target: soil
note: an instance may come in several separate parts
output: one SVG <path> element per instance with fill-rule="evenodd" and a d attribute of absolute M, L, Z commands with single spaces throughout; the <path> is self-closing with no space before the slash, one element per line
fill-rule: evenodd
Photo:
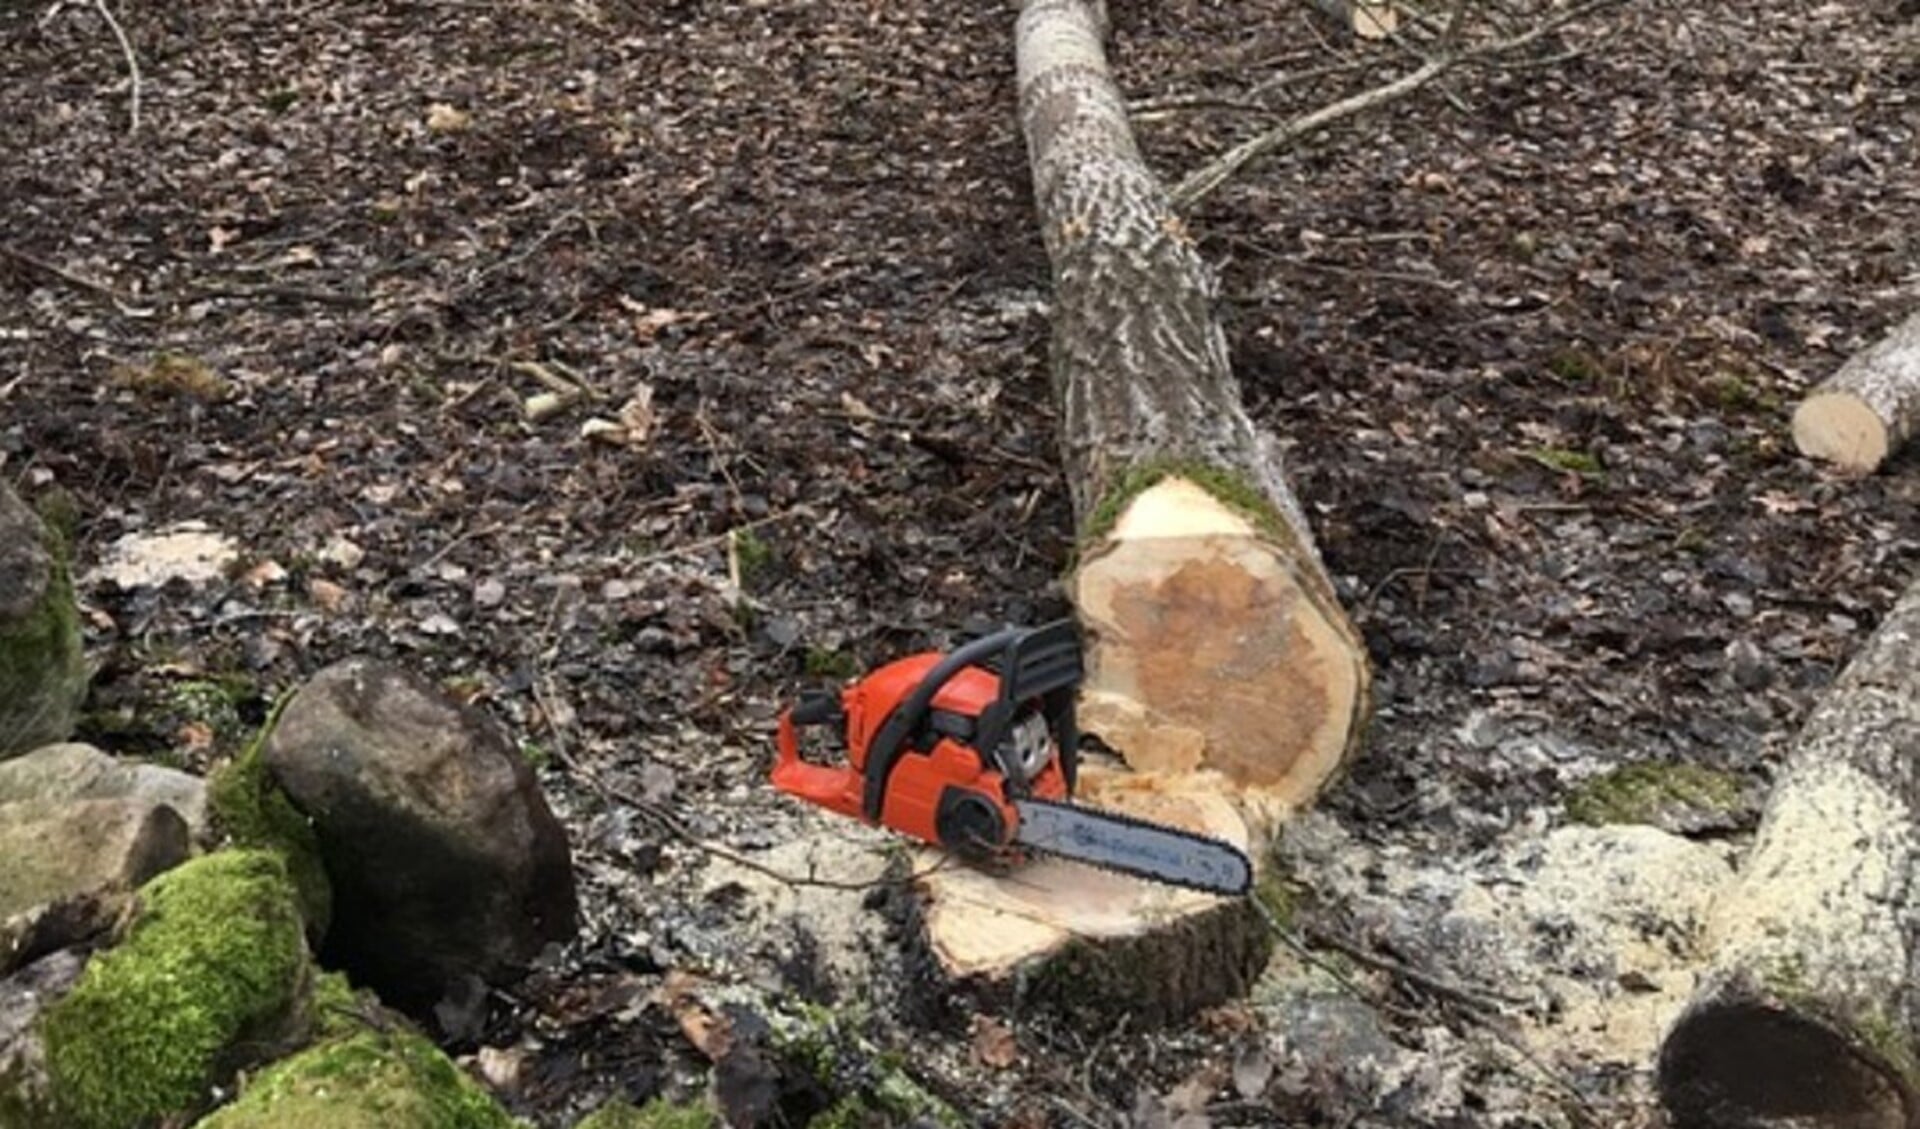
<path fill-rule="evenodd" d="M 1073 534 L 1045 368 L 1047 279 L 1012 102 L 1011 10 L 1000 4 L 675 0 L 146 5 L 118 11 L 140 65 L 138 129 L 122 50 L 92 6 L 13 2 L 0 5 L 0 471 L 27 496 L 71 498 L 82 574 L 123 535 L 198 520 L 238 541 L 245 556 L 221 581 L 144 590 L 82 584 L 98 672 L 88 737 L 111 749 L 210 766 L 306 674 L 350 654 L 382 655 L 429 673 L 498 716 L 533 760 L 572 833 L 588 907 L 586 932 L 462 1047 L 512 1048 L 502 1098 L 541 1125 L 558 1125 L 616 1091 L 637 1099 L 687 1083 L 700 1064 L 679 1026 L 641 1000 L 676 969 L 826 993 L 804 937 L 733 938 L 727 891 L 701 885 L 707 855 L 660 834 L 604 788 L 669 804 L 700 833 L 748 855 L 821 823 L 765 786 L 772 717 L 800 691 L 989 623 L 1057 616 Z M 1913 5 L 1758 2 L 1606 8 L 1534 46 L 1524 66 L 1478 68 L 1257 164 L 1194 208 L 1191 225 L 1223 275 L 1222 315 L 1255 417 L 1284 439 L 1323 555 L 1377 662 L 1377 709 L 1363 752 L 1323 806 L 1367 841 L 1466 852 L 1527 818 L 1561 819 L 1560 797 L 1609 766 L 1650 759 L 1718 767 L 1763 789 L 1792 730 L 1920 562 L 1920 453 L 1850 480 L 1795 455 L 1786 420 L 1801 392 L 1912 310 L 1920 293 L 1920 34 Z M 1261 127 L 1407 70 L 1411 43 L 1345 44 L 1307 11 L 1246 1 L 1116 5 L 1115 59 L 1150 159 L 1171 181 Z M 889 1013 L 879 984 L 869 1034 L 928 1063 L 923 1081 L 981 1122 L 1152 1124 L 1162 1095 L 1248 1038 L 1220 1019 L 1097 1041 L 1015 1017 L 1018 1054 L 981 1057 L 966 1031 L 923 1030 Z M 151 721 L 169 687 L 204 679 L 234 688 L 235 732 Z M 1271 1108 L 1229 1096 L 1210 1106 L 1216 1124 L 1265 1124 Z M 1490 754 L 1487 727 L 1532 735 L 1548 756 Z M 530 418 L 527 398 L 572 387 L 552 414 Z"/>

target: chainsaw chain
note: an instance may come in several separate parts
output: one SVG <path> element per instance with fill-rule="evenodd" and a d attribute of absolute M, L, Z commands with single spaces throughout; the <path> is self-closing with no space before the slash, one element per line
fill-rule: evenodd
<path fill-rule="evenodd" d="M 1074 803 L 1065 803 L 1028 797 L 1017 801 L 1022 807 L 1043 807 L 1058 811 L 1090 815 L 1111 822 L 1185 840 L 1199 845 L 1222 848 L 1244 856 L 1239 848 L 1223 839 L 1105 809 Z M 1197 879 L 1186 880 L 1154 872 L 1145 872 L 1112 862 L 1091 859 L 1019 840 L 1015 838 L 1019 849 L 1128 877 L 1224 897 L 1240 897 L 1250 893 L 1252 866 L 1248 859 L 1249 888 L 1237 891 L 1226 891 Z"/>

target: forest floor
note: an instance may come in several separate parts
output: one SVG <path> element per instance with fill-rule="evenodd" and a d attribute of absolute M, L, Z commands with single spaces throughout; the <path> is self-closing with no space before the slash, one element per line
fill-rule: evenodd
<path fill-rule="evenodd" d="M 797 692 L 987 623 L 1059 615 L 1072 531 L 1046 374 L 1048 281 L 1015 121 L 1009 5 L 867 0 L 207 3 L 124 8 L 141 75 L 137 132 L 121 48 L 90 6 L 0 3 L 0 470 L 29 496 L 59 486 L 75 499 L 83 574 L 123 535 L 197 520 L 239 542 L 245 565 L 215 584 L 136 591 L 85 583 L 98 674 L 90 737 L 108 748 L 207 765 L 234 745 L 118 709 L 190 676 L 238 684 L 243 722 L 320 666 L 353 654 L 385 655 L 442 679 L 497 715 L 533 758 L 574 839 L 588 912 L 582 944 L 494 1016 L 477 1043 L 519 1049 L 513 1108 L 552 1126 L 614 1091 L 642 1097 L 682 1077 L 690 1051 L 634 993 L 673 969 L 732 974 L 851 1002 L 807 963 L 805 935 L 741 936 L 729 888 L 704 884 L 705 854 L 655 839 L 602 786 L 671 802 L 705 835 L 747 854 L 824 824 L 766 786 L 772 717 Z M 1253 415 L 1283 439 L 1327 564 L 1377 663 L 1377 710 L 1362 753 L 1322 807 L 1361 841 L 1440 855 L 1477 852 L 1525 820 L 1561 821 L 1567 791 L 1610 766 L 1647 759 L 1709 765 L 1763 788 L 1793 728 L 1920 564 L 1920 454 L 1849 481 L 1795 455 L 1786 422 L 1799 393 L 1914 308 L 1920 289 L 1920 42 L 1912 5 L 1711 1 L 1603 11 L 1548 43 L 1525 69 L 1478 69 L 1256 165 L 1196 208 L 1191 226 L 1223 276 L 1222 314 Z M 1177 0 L 1118 6 L 1114 61 L 1130 98 L 1203 104 L 1143 114 L 1142 144 L 1170 181 L 1256 128 L 1409 68 L 1396 46 L 1342 44 L 1295 6 Z M 889 1021 L 875 982 L 873 1037 L 927 1062 L 927 1082 L 984 1124 L 1071 1118 L 1110 1125 L 1250 1035 L 1201 1024 L 1094 1047 L 1016 1021 L 1014 1060 L 982 1064 L 966 1035 Z M 556 376 L 584 393 L 538 421 L 522 408 Z M 1216 1124 L 1270 1123 L 1258 1103 L 1224 1103 Z"/>

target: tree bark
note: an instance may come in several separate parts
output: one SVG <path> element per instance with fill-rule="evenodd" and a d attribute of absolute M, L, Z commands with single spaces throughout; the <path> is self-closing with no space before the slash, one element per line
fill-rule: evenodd
<path fill-rule="evenodd" d="M 1796 740 L 1740 877 L 1716 899 L 1705 938 L 1712 965 L 1688 1007 L 1666 1037 L 1658 1066 L 1661 1095 L 1679 1126 L 1773 1126 L 1908 1129 L 1920 1125 L 1920 785 L 1920 586 L 1919 581 L 1910 588 L 1822 701 Z"/>
<path fill-rule="evenodd" d="M 1081 548 L 1070 591 L 1088 640 L 1088 679 L 1081 698 L 1080 726 L 1125 762 L 1106 777 L 1089 768 L 1081 800 L 1202 830 L 1244 845 L 1258 863 L 1274 821 L 1315 796 L 1354 746 L 1364 717 L 1369 673 L 1362 645 L 1335 596 L 1273 442 L 1246 414 L 1214 307 L 1217 285 L 1160 184 L 1141 158 L 1104 54 L 1105 5 L 1084 0 L 1025 0 L 1016 31 L 1020 110 L 1054 290 L 1051 373 Z M 1043 864 L 1000 881 L 949 868 L 926 879 L 923 890 L 925 944 L 947 977 L 973 985 L 1045 983 L 1065 967 L 1071 1005 L 1102 997 L 1096 985 L 1125 985 L 1111 1006 L 1147 1018 L 1167 1018 L 1242 991 L 1265 952 L 1249 907 L 1102 876 L 1078 866 Z"/>
<path fill-rule="evenodd" d="M 1223 330 L 1213 315 L 1217 284 L 1139 153 L 1104 57 L 1100 11 L 1080 0 L 1028 0 L 1018 24 L 1020 101 L 1041 225 L 1053 268 L 1054 298 L 1051 370 L 1081 549 L 1071 591 L 1091 643 L 1083 723 L 1137 770 L 1216 774 L 1221 785 L 1258 799 L 1264 815 L 1311 799 L 1354 744 L 1363 718 L 1369 674 L 1362 645 L 1336 598 L 1272 438 L 1257 431 L 1242 405 Z"/>
<path fill-rule="evenodd" d="M 1872 473 L 1892 451 L 1920 431 L 1920 314 L 1915 314 L 1875 345 L 1853 356 L 1838 372 L 1815 388 L 1795 411 L 1792 434 L 1802 454 L 1834 462 L 1850 472 Z"/>

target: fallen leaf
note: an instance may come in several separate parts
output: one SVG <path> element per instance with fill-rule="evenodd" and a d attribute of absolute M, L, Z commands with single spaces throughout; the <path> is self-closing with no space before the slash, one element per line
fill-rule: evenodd
<path fill-rule="evenodd" d="M 626 442 L 636 446 L 645 444 L 652 432 L 656 417 L 652 406 L 653 388 L 645 382 L 637 385 L 632 396 L 618 411 L 618 421 L 626 430 Z"/>
<path fill-rule="evenodd" d="M 464 131 L 471 123 L 471 115 L 449 104 L 436 102 L 429 107 L 426 124 L 429 131 L 439 134 L 448 134 Z"/>
<path fill-rule="evenodd" d="M 974 1063 L 994 1069 L 1004 1069 L 1014 1065 L 1018 1057 L 1018 1047 L 1013 1032 L 1005 1025 L 990 1017 L 975 1016 L 972 1027 L 971 1057 Z"/>
<path fill-rule="evenodd" d="M 1260 1098 L 1265 1092 L 1272 1079 L 1276 1065 L 1264 1048 L 1256 1047 L 1237 1056 L 1232 1067 L 1232 1079 L 1235 1090 L 1242 1099 L 1250 1101 Z"/>
<path fill-rule="evenodd" d="M 245 571 L 241 578 L 243 583 L 257 590 L 284 581 L 287 577 L 287 571 L 275 561 L 268 558 L 257 563 Z"/>
<path fill-rule="evenodd" d="M 215 735 L 212 727 L 204 722 L 195 720 L 187 722 L 180 726 L 175 735 L 175 740 L 179 747 L 187 751 L 194 752 L 204 751 L 214 745 Z"/>
<path fill-rule="evenodd" d="M 349 599 L 349 592 L 339 585 L 320 578 L 311 578 L 308 583 L 307 591 L 309 599 L 318 607 L 327 612 L 332 613 L 340 611 Z"/>

